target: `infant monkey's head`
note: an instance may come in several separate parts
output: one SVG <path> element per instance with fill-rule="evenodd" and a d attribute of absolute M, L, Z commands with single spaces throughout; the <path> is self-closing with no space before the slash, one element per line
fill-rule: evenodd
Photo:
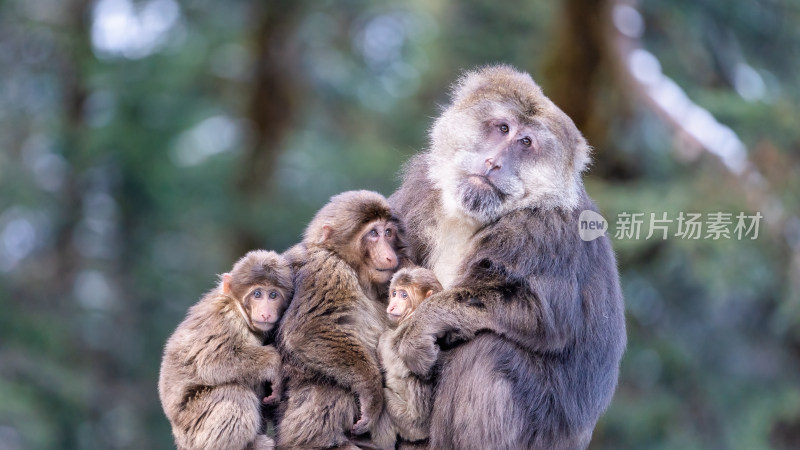
<path fill-rule="evenodd" d="M 411 315 L 423 300 L 430 296 L 443 290 L 443 288 L 432 271 L 421 267 L 404 268 L 395 273 L 391 281 L 389 304 L 387 308 L 387 315 L 390 321 L 394 324 L 398 323 Z"/>
<path fill-rule="evenodd" d="M 292 275 L 288 262 L 280 255 L 272 251 L 256 250 L 249 252 L 236 263 L 231 271 L 222 275 L 223 292 L 235 303 L 240 314 L 253 332 L 262 333 L 272 330 L 284 312 L 293 293 Z"/>

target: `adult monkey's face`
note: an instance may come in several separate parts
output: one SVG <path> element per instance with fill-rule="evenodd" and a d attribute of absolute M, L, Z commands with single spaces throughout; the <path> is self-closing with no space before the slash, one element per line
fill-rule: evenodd
<path fill-rule="evenodd" d="M 429 177 L 443 192 L 444 205 L 448 212 L 465 214 L 483 225 L 512 210 L 527 207 L 572 209 L 577 206 L 581 185 L 580 174 L 589 162 L 589 149 L 573 122 L 545 96 L 529 75 L 507 66 L 494 66 L 467 73 L 454 87 L 452 103 L 436 122 L 431 133 L 432 144 Z"/>

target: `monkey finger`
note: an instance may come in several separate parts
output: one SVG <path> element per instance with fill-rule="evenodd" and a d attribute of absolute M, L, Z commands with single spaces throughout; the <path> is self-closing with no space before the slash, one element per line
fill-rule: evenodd
<path fill-rule="evenodd" d="M 353 435 L 359 435 L 364 434 L 370 430 L 372 420 L 368 416 L 362 415 L 356 423 L 352 427 L 351 431 Z"/>

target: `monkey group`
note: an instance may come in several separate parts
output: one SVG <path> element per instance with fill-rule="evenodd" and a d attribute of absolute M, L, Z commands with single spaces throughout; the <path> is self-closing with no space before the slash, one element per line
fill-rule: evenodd
<path fill-rule="evenodd" d="M 249 251 L 189 312 L 166 343 L 157 388 L 178 449 L 436 448 L 440 449 L 585 449 L 596 423 L 611 401 L 626 340 L 623 301 L 613 252 L 606 237 L 587 242 L 579 239 L 578 217 L 583 210 L 597 210 L 584 188 L 581 175 L 589 161 L 589 147 L 571 120 L 546 97 L 528 74 L 500 64 L 465 73 L 453 87 L 452 101 L 432 126 L 430 148 L 414 157 L 404 169 L 402 186 L 388 199 L 373 191 L 350 191 L 332 197 L 309 222 L 301 242 L 281 254 L 263 250 Z"/>

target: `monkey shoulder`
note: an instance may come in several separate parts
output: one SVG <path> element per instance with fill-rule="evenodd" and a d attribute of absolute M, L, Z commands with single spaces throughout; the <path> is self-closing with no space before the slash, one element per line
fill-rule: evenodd
<path fill-rule="evenodd" d="M 233 299 L 216 291 L 212 291 L 191 308 L 187 318 L 191 329 L 196 338 L 204 338 L 208 340 L 219 337 L 234 341 L 258 342 L 258 338 L 250 331 L 248 325 L 237 309 Z"/>
<path fill-rule="evenodd" d="M 301 242 L 289 248 L 282 253 L 282 255 L 288 263 L 293 275 L 296 277 L 297 272 L 303 267 L 307 259 L 307 247 Z"/>
<path fill-rule="evenodd" d="M 332 290 L 352 290 L 358 288 L 358 276 L 351 266 L 335 253 L 326 249 L 313 248 L 306 250 L 305 262 L 298 270 L 297 277 L 298 289 L 305 288 L 304 292 L 308 292 L 309 288 L 316 288 L 310 290 L 318 290 L 320 283 Z"/>
<path fill-rule="evenodd" d="M 363 294 L 359 284 L 357 274 L 346 262 L 329 252 L 312 251 L 308 253 L 307 261 L 298 271 L 296 278 L 296 292 L 292 304 L 297 303 L 298 312 L 312 317 L 317 313 L 324 313 L 323 316 L 336 311 L 345 311 L 351 309 Z M 325 306 L 323 310 L 318 309 Z"/>
<path fill-rule="evenodd" d="M 392 209 L 404 214 L 419 207 L 420 196 L 425 197 L 425 193 L 431 190 L 433 186 L 427 174 L 430 156 L 426 151 L 412 156 L 402 169 L 402 174 L 403 182 L 398 190 L 387 199 Z"/>
<path fill-rule="evenodd" d="M 258 338 L 251 332 L 244 321 L 229 303 L 228 299 L 216 291 L 212 291 L 190 308 L 185 319 L 181 322 L 167 342 L 166 350 L 179 364 L 187 369 L 193 368 L 202 361 L 206 361 L 222 347 L 227 347 L 231 350 L 249 345 L 256 346 L 261 344 Z"/>
<path fill-rule="evenodd" d="M 429 153 L 421 153 L 412 157 L 403 169 L 403 182 L 400 187 L 388 200 L 393 212 L 401 219 L 404 225 L 409 254 L 412 260 L 419 264 L 426 265 L 433 245 L 430 241 L 429 231 L 437 228 L 437 211 L 441 211 L 440 200 L 441 191 L 431 182 L 428 176 L 428 169 L 431 163 Z"/>

